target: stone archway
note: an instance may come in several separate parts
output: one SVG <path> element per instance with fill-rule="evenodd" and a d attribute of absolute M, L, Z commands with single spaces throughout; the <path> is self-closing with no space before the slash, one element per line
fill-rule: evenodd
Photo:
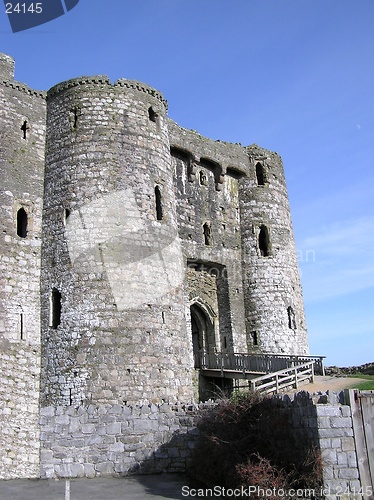
<path fill-rule="evenodd" d="M 201 351 L 211 351 L 216 348 L 215 331 L 214 318 L 205 306 L 195 301 L 190 307 L 191 315 L 191 325 L 192 341 L 194 361 L 194 368 L 200 368 L 201 360 Z"/>

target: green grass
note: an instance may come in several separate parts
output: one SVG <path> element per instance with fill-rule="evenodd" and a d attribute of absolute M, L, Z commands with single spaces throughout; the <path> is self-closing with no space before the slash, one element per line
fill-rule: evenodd
<path fill-rule="evenodd" d="M 355 387 L 360 390 L 374 390 L 374 375 L 370 375 L 358 374 L 356 375 L 352 375 L 349 377 L 356 378 L 365 379 L 366 381 L 367 382 L 362 382 Z"/>

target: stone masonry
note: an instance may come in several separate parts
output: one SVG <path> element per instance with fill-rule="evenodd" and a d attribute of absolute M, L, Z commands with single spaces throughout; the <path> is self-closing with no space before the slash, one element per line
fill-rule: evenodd
<path fill-rule="evenodd" d="M 59 440 L 58 431 L 65 432 L 64 421 L 91 408 L 111 408 L 193 402 L 207 397 L 207 380 L 199 372 L 199 350 L 304 355 L 309 354 L 300 280 L 284 173 L 280 155 L 258 147 L 215 141 L 181 127 L 167 117 L 167 103 L 161 93 L 143 83 L 122 79 L 112 84 L 106 76 L 82 77 L 63 82 L 46 92 L 36 91 L 14 80 L 14 59 L 4 54 L 0 54 L 0 149 L 1 175 L 0 304 L 1 442 L 4 459 L 0 466 L 0 477 L 39 477 L 39 448 L 46 458 Z M 56 411 L 55 442 L 45 438 L 50 410 Z M 74 433 L 75 440 L 91 450 L 84 427 Z M 80 450 L 72 460 L 83 460 Z"/>
<path fill-rule="evenodd" d="M 41 439 L 42 446 L 41 457 L 41 478 L 63 477 L 94 477 L 100 475 L 120 475 L 132 473 L 185 472 L 188 459 L 199 435 L 197 424 L 199 416 L 199 407 L 195 405 L 165 404 L 158 405 L 153 404 L 140 406 L 103 405 L 73 408 L 55 407 L 46 407 L 41 410 L 41 424 L 42 428 Z"/>
<path fill-rule="evenodd" d="M 201 411 L 214 408 L 214 403 L 195 405 L 169 404 L 165 403 L 139 406 L 117 405 L 91 405 L 87 407 L 46 407 L 41 409 L 41 477 L 47 478 L 60 477 L 93 477 L 103 475 L 122 475 L 131 472 L 143 473 L 152 472 L 184 472 L 193 449 L 200 434 L 198 426 Z M 323 485 L 314 493 L 316 497 L 330 500 L 362 498 L 359 493 L 362 489 L 357 463 L 356 446 L 350 406 L 344 403 L 343 393 L 312 394 L 302 391 L 292 396 L 279 395 L 272 397 L 272 403 L 283 410 L 282 418 L 288 417 L 292 423 L 292 435 L 288 439 L 296 446 L 313 446 L 321 451 L 323 470 Z"/>

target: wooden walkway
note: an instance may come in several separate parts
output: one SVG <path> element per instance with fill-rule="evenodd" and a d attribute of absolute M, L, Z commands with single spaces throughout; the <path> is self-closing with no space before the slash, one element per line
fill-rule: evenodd
<path fill-rule="evenodd" d="M 267 394 L 293 388 L 297 389 L 302 384 L 314 381 L 314 375 L 324 375 L 323 356 L 306 356 L 265 354 L 259 355 L 254 355 L 242 353 L 232 353 L 208 352 L 202 351 L 198 360 L 195 360 L 201 370 L 202 375 L 207 377 L 222 378 L 229 378 L 237 380 L 243 379 L 248 380 L 252 390 L 257 390 Z"/>

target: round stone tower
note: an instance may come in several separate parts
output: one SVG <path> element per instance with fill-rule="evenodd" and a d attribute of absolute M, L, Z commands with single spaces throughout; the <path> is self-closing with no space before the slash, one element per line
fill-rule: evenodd
<path fill-rule="evenodd" d="M 249 352 L 303 355 L 309 352 L 302 294 L 287 191 L 282 163 L 280 156 L 255 146 L 247 147 L 250 163 L 249 176 L 242 178 L 240 185 L 240 199 L 243 265 L 244 298 L 246 314 L 246 326 Z"/>
<path fill-rule="evenodd" d="M 47 96 L 47 130 L 42 262 L 42 395 L 44 404 L 117 403 L 147 401 L 191 400 L 193 361 L 185 324 L 183 277 L 184 266 L 177 230 L 176 209 L 166 117 L 167 105 L 161 94 L 146 85 L 133 81 L 119 80 L 112 86 L 106 77 L 99 76 L 71 80 L 52 87 Z"/>

